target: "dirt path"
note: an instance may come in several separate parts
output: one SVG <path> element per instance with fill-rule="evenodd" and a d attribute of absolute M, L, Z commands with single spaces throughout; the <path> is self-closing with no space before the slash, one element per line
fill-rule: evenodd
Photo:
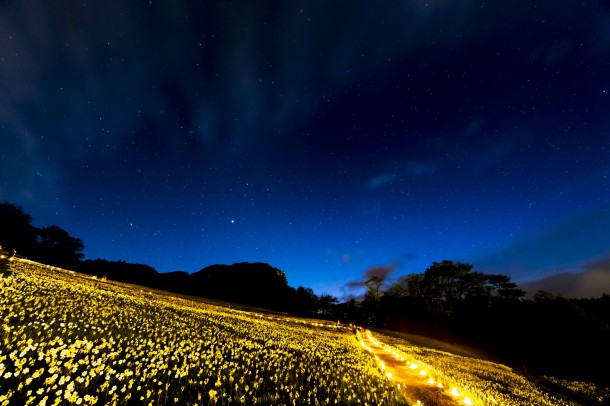
<path fill-rule="evenodd" d="M 431 378 L 426 371 L 410 361 L 406 360 L 396 353 L 376 340 L 368 330 L 359 330 L 358 335 L 364 348 L 374 356 L 381 368 L 389 378 L 396 382 L 397 386 L 406 397 L 410 404 L 431 406 L 432 405 L 448 406 L 461 405 L 473 405 L 472 400 L 459 395 L 456 389 L 447 387 Z"/>

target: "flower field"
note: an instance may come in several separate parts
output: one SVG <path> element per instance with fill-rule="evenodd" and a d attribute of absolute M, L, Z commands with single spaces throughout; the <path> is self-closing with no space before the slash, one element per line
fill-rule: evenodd
<path fill-rule="evenodd" d="M 0 405 L 118 404 L 217 405 L 263 405 L 406 404 L 406 389 L 386 373 L 363 346 L 353 328 L 333 323 L 219 307 L 204 302 L 106 281 L 21 260 L 13 260 L 11 276 L 0 278 Z M 375 333 L 375 338 L 410 365 L 417 363 L 435 383 L 445 382 L 468 396 L 469 404 L 530 405 L 560 405 L 572 403 L 545 392 L 505 366 L 409 345 L 406 341 Z"/>
<path fill-rule="evenodd" d="M 222 308 L 106 282 L 60 270 L 43 267 L 24 261 L 13 261 L 13 275 L 0 280 L 0 312 L 2 319 L 0 354 L 0 404 L 32 405 L 73 404 L 175 404 L 188 405 L 233 404 L 291 405 L 302 404 L 402 404 L 404 400 L 399 392 L 381 373 L 370 356 L 360 346 L 352 332 L 330 323 L 312 325 L 301 319 L 270 316 Z"/>

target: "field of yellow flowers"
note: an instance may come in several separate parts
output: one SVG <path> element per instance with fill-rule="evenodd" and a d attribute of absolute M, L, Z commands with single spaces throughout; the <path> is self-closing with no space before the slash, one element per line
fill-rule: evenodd
<path fill-rule="evenodd" d="M 0 279 L 0 313 L 2 320 L 0 355 L 0 404 L 32 405 L 85 404 L 174 404 L 189 405 L 234 404 L 288 405 L 305 404 L 401 404 L 404 400 L 398 390 L 381 373 L 372 359 L 360 346 L 353 333 L 334 324 L 313 323 L 287 317 L 275 317 L 207 305 L 203 303 L 145 291 L 23 261 L 12 261 L 12 276 Z"/>
<path fill-rule="evenodd" d="M 0 278 L 0 405 L 118 404 L 241 405 L 263 405 L 406 404 L 405 389 L 387 375 L 371 355 L 362 346 L 354 329 L 339 324 L 226 308 L 133 286 L 103 281 L 83 275 L 22 260 L 11 262 L 11 275 Z M 382 336 L 377 337 L 402 356 L 429 369 L 429 374 L 439 381 L 450 382 L 469 394 L 474 404 L 570 404 L 544 392 L 505 367 L 409 346 L 405 341 Z"/>

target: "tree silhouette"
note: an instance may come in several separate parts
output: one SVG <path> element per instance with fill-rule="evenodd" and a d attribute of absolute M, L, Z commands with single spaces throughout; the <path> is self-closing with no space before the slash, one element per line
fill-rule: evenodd
<path fill-rule="evenodd" d="M 510 281 L 510 277 L 506 275 L 487 275 L 488 281 L 490 285 L 491 294 L 496 297 L 500 299 L 508 300 L 512 300 L 526 296 L 523 290 L 519 289 L 516 283 Z"/>
<path fill-rule="evenodd" d="M 58 267 L 71 268 L 75 267 L 84 257 L 83 252 L 84 246 L 81 240 L 70 236 L 68 232 L 57 226 L 50 226 L 38 229 L 38 241 L 39 251 L 37 255 L 38 260 L 47 264 L 58 266 Z"/>
<path fill-rule="evenodd" d="M 324 294 L 319 296 L 317 302 L 318 306 L 317 313 L 319 315 L 325 316 L 329 316 L 333 315 L 335 307 L 338 303 L 338 299 L 330 294 Z"/>
<path fill-rule="evenodd" d="M 316 305 L 318 298 L 312 289 L 299 286 L 296 290 L 293 295 L 292 305 L 293 310 L 299 314 L 308 315 L 315 313 Z"/>
<path fill-rule="evenodd" d="M 0 204 L 0 243 L 11 255 L 15 249 L 20 255 L 29 256 L 35 254 L 37 246 L 37 229 L 32 224 L 32 217 L 24 212 L 22 208 L 14 204 L 8 202 L 4 202 Z"/>
<path fill-rule="evenodd" d="M 384 293 L 384 297 L 395 298 L 400 298 L 404 297 L 408 295 L 408 292 L 402 284 L 398 282 L 394 282 Z"/>
<path fill-rule="evenodd" d="M 423 282 L 424 294 L 430 309 L 444 311 L 451 311 L 453 305 L 467 294 L 468 285 L 464 281 L 465 275 L 469 273 L 473 265 L 445 260 L 440 263 L 435 261 L 425 272 Z"/>
<path fill-rule="evenodd" d="M 458 281 L 460 296 L 458 299 L 462 299 L 472 301 L 476 301 L 487 300 L 490 296 L 491 289 L 487 284 L 489 276 L 479 272 L 469 272 L 464 273 Z"/>
<path fill-rule="evenodd" d="M 405 277 L 406 287 L 407 292 L 409 296 L 416 298 L 423 298 L 424 294 L 424 289 L 423 285 L 424 281 L 424 274 L 410 274 Z"/>
<path fill-rule="evenodd" d="M 365 294 L 365 301 L 375 302 L 379 301 L 382 294 L 381 288 L 383 285 L 383 281 L 379 276 L 374 276 L 364 283 L 364 284 L 368 291 Z"/>
<path fill-rule="evenodd" d="M 237 263 L 232 265 L 212 265 L 192 274 L 190 278 L 194 294 L 209 298 L 220 299 L 245 304 L 283 310 L 291 307 L 289 302 L 293 291 L 289 286 L 284 272 L 265 263 Z"/>
<path fill-rule="evenodd" d="M 100 277 L 106 277 L 112 280 L 154 287 L 158 283 L 157 279 L 158 273 L 155 269 L 147 265 L 128 263 L 124 261 L 110 261 L 102 259 L 88 260 L 82 262 L 77 270 L 80 272 L 94 275 Z"/>

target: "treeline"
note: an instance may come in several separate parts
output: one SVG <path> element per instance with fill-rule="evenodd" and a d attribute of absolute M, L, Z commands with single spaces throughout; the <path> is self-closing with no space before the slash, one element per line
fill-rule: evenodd
<path fill-rule="evenodd" d="M 294 288 L 289 286 L 284 272 L 263 263 L 242 263 L 230 265 L 213 265 L 191 274 L 181 271 L 162 273 L 147 265 L 129 263 L 122 261 L 109 261 L 105 259 L 83 260 L 84 243 L 79 239 L 72 237 L 64 230 L 57 226 L 39 228 L 32 225 L 32 217 L 21 208 L 11 203 L 0 203 L 0 245 L 8 255 L 16 255 L 46 264 L 116 281 L 135 284 L 177 293 L 227 301 L 292 313 L 305 316 L 331 317 L 339 300 L 331 295 L 316 295 L 312 289 L 303 287 Z"/>
<path fill-rule="evenodd" d="M 389 285 L 379 278 L 372 278 L 365 283 L 366 293 L 362 301 L 353 299 L 337 306 L 336 316 L 346 321 L 439 338 L 446 341 L 468 340 L 490 350 L 512 366 L 526 372 L 533 372 L 610 386 L 610 375 L 606 372 L 610 361 L 610 295 L 587 299 L 566 299 L 541 290 L 531 298 L 525 298 L 525 293 L 505 275 L 488 275 L 473 271 L 473 265 L 450 261 L 434 262 L 423 274 L 408 275 Z"/>
<path fill-rule="evenodd" d="M 321 317 L 333 315 L 338 299 L 329 295 L 316 295 L 312 289 L 300 286 L 296 289 L 288 285 L 286 273 L 265 263 L 238 263 L 230 265 L 211 265 L 191 274 L 181 271 L 159 273 L 151 266 L 98 259 L 82 261 L 74 270 L 91 275 L 116 281 L 140 285 L 170 292 L 219 300 L 291 313 L 304 316 Z"/>
<path fill-rule="evenodd" d="M 8 202 L 0 203 L 0 246 L 10 255 L 19 255 L 40 262 L 64 268 L 72 269 L 82 261 L 84 246 L 81 240 L 70 236 L 68 232 L 55 225 L 40 228 L 32 226 L 32 217 L 24 212 L 20 207 Z"/>

